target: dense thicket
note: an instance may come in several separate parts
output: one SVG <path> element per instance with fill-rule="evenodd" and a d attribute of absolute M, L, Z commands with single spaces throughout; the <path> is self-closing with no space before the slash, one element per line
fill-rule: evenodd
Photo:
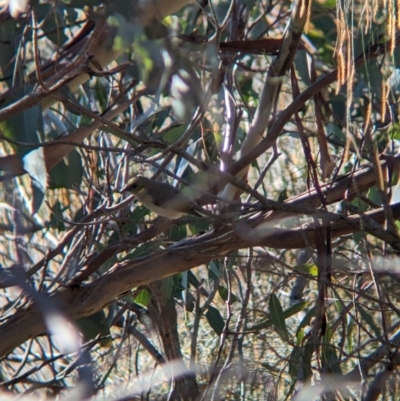
<path fill-rule="evenodd" d="M 0 209 L 1 389 L 8 395 L 85 399 L 254 400 L 314 399 L 398 399 L 399 296 L 399 173 L 400 3 L 395 1 L 262 1 L 258 0 L 206 1 L 23 1 L 7 0 L 0 12 L 0 179 L 2 187 Z M 136 174 L 175 185 L 207 212 L 205 217 L 186 216 L 174 221 L 159 217 L 131 197 L 118 191 Z"/>

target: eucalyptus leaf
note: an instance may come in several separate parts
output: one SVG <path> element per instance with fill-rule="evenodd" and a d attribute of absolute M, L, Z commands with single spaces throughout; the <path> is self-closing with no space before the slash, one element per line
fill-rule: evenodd
<path fill-rule="evenodd" d="M 276 331 L 283 341 L 288 342 L 289 340 L 289 336 L 285 322 L 285 316 L 284 318 L 283 310 L 279 301 L 275 294 L 271 294 L 269 301 L 269 308 L 271 319 L 274 325 Z"/>
<path fill-rule="evenodd" d="M 209 305 L 206 315 L 207 320 L 211 327 L 219 337 L 222 334 L 225 324 L 223 319 L 219 311 L 215 308 Z"/>
<path fill-rule="evenodd" d="M 42 112 L 40 104 L 37 104 L 15 115 L 0 123 L 0 128 L 6 137 L 19 142 L 23 142 L 27 143 L 27 146 L 14 144 L 12 146 L 17 154 L 23 156 L 32 150 L 32 145 L 39 143 L 40 139 L 39 135 L 43 134 L 43 125 Z M 20 100 L 25 94 L 30 92 L 33 88 L 30 84 L 24 88 L 17 90 L 15 96 L 10 96 L 7 100 L 4 106 L 12 104 L 15 100 Z"/>
<path fill-rule="evenodd" d="M 36 181 L 38 185 L 42 190 L 44 192 L 47 186 L 47 174 L 45 161 L 44 156 L 44 151 L 43 147 L 40 147 L 26 154 L 22 159 L 24 170 L 29 174 L 32 179 Z"/>
<path fill-rule="evenodd" d="M 64 9 L 63 4 L 58 2 L 59 3 L 51 4 L 45 3 L 37 4 L 35 7 L 36 16 L 38 23 L 43 31 L 47 34 L 46 37 L 52 41 L 55 45 L 60 46 L 68 40 L 67 36 L 62 28 L 64 24 L 64 17 L 63 13 Z"/>
<path fill-rule="evenodd" d="M 75 186 L 80 186 L 82 181 L 83 175 L 83 165 L 82 161 L 81 156 L 78 151 L 74 150 L 70 154 L 55 166 L 49 173 L 52 181 L 52 188 L 67 188 L 71 189 Z"/>
<path fill-rule="evenodd" d="M 297 71 L 300 77 L 305 85 L 310 86 L 311 84 L 311 75 L 309 62 L 307 52 L 304 50 L 299 50 L 296 54 L 294 62 Z"/>
<path fill-rule="evenodd" d="M 14 57 L 18 48 L 16 39 L 20 33 L 21 28 L 17 26 L 15 19 L 11 19 L 0 24 L 0 62 L 1 76 L 4 81 L 10 86 L 14 71 L 15 64 Z"/>
<path fill-rule="evenodd" d="M 220 296 L 223 300 L 225 302 L 227 302 L 229 297 L 229 293 L 227 288 L 223 286 L 219 286 L 218 288 L 218 292 Z M 238 301 L 238 298 L 232 293 L 231 295 L 230 304 L 234 304 L 233 303 Z"/>
<path fill-rule="evenodd" d="M 90 316 L 82 318 L 76 321 L 77 324 L 86 341 L 93 339 L 98 336 L 104 337 L 111 335 L 109 325 L 105 314 L 103 310 L 102 310 Z M 100 345 L 106 347 L 111 346 L 111 339 L 103 339 Z"/>
<path fill-rule="evenodd" d="M 144 307 L 147 307 L 151 299 L 151 293 L 146 287 L 138 292 L 134 299 L 135 303 L 136 303 Z"/>

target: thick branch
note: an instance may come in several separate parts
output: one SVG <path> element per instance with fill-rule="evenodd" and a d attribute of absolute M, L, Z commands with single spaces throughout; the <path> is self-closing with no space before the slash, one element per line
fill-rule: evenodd
<path fill-rule="evenodd" d="M 73 320 L 90 315 L 101 310 L 111 303 L 122 294 L 130 290 L 190 269 L 233 251 L 254 246 L 264 246 L 282 249 L 287 248 L 303 248 L 306 244 L 312 246 L 315 242 L 315 232 L 313 228 L 288 230 L 272 228 L 266 229 L 251 229 L 250 224 L 243 224 L 241 228 L 219 236 L 215 233 L 210 233 L 194 239 L 181 247 L 171 247 L 151 255 L 117 264 L 106 274 L 94 281 L 85 285 L 63 288 L 50 297 L 50 301 L 57 305 L 62 305 L 65 309 L 66 314 Z M 28 308 L 20 310 L 0 327 L 0 355 L 4 355 L 10 352 L 16 347 L 31 338 L 44 333 L 46 329 L 42 317 L 42 312 L 36 305 L 32 305 Z M 332 224 L 332 238 L 336 238 L 355 231 L 361 231 L 366 224 L 359 216 L 353 216 L 346 218 L 340 218 L 336 223 Z M 384 222 L 384 214 L 382 209 L 365 214 L 380 224 Z M 400 219 L 400 204 L 392 206 L 394 216 Z"/>

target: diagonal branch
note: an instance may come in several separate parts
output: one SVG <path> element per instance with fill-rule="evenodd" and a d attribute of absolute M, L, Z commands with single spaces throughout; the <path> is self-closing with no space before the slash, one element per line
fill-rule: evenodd
<path fill-rule="evenodd" d="M 290 104 L 283 110 L 280 113 L 270 128 L 266 137 L 256 146 L 231 166 L 227 171 L 231 174 L 238 174 L 244 168 L 249 165 L 260 156 L 273 146 L 289 120 L 307 101 L 324 88 L 336 81 L 338 72 L 339 71 L 335 70 L 330 73 L 320 78 L 306 89 Z M 388 51 L 390 43 L 385 44 L 375 43 L 370 43 L 364 50 L 354 61 L 354 68 L 358 68 L 368 61 L 384 54 Z M 398 47 L 400 43 L 400 33 L 397 33 L 395 41 L 395 47 Z"/>
<path fill-rule="evenodd" d="M 243 230 L 236 232 L 231 231 L 219 236 L 215 233 L 209 233 L 190 241 L 180 246 L 173 246 L 165 250 L 161 250 L 154 254 L 116 264 L 104 275 L 88 284 L 63 288 L 57 291 L 50 297 L 49 301 L 66 308 L 69 318 L 74 320 L 91 315 L 103 309 L 124 293 L 130 290 L 190 269 L 235 250 L 256 246 L 263 246 L 281 249 L 289 247 L 293 249 L 315 244 L 315 230 L 311 227 L 305 229 L 301 228 L 291 230 L 271 228 L 262 230 L 255 230 L 257 235 L 249 235 L 249 226 L 243 225 Z M 46 331 L 41 310 L 33 303 L 27 308 L 19 310 L 8 320 L 0 326 L 0 355 L 5 355 L 24 342 Z M 332 238 L 336 238 L 358 230 L 370 227 L 368 221 L 359 216 L 351 216 L 332 223 Z M 385 217 L 382 209 L 365 214 L 379 224 L 384 222 Z M 395 217 L 400 218 L 400 204 L 391 205 Z"/>

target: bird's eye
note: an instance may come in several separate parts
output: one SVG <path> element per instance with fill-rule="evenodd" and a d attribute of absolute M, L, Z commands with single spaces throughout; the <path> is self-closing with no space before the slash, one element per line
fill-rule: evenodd
<path fill-rule="evenodd" d="M 136 183 L 132 184 L 131 187 L 132 189 L 136 189 L 138 186 L 138 184 Z"/>

